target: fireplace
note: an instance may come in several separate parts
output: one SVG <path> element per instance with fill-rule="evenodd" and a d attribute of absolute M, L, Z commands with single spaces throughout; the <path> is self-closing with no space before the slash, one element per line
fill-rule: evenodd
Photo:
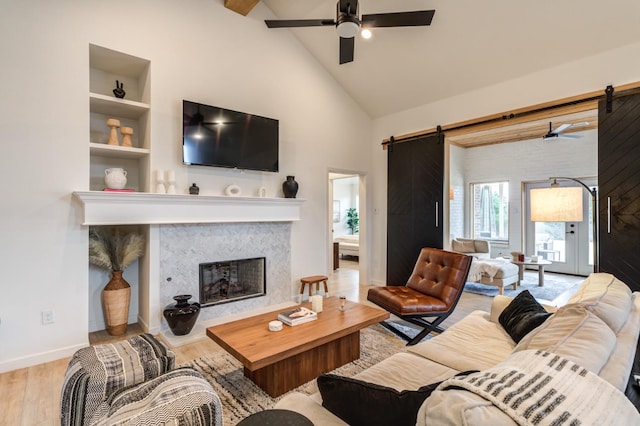
<path fill-rule="evenodd" d="M 262 296 L 266 295 L 266 278 L 265 257 L 242 259 L 204 263 L 199 263 L 199 290 L 201 306 L 209 306 Z"/>

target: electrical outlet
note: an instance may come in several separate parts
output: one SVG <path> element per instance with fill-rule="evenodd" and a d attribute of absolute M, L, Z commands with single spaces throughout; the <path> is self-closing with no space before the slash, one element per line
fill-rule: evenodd
<path fill-rule="evenodd" d="M 50 309 L 49 310 L 45 310 L 41 311 L 41 316 L 42 324 L 45 325 L 51 324 L 55 322 L 54 317 L 54 311 Z"/>

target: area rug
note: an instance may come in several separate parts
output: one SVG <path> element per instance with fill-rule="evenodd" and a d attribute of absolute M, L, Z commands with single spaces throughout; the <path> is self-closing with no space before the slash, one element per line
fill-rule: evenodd
<path fill-rule="evenodd" d="M 242 364 L 224 350 L 221 350 L 185 364 L 196 369 L 210 382 L 222 401 L 224 425 L 234 425 L 251 414 L 260 411 L 271 408 L 284 396 L 272 398 L 244 376 Z M 406 343 L 384 328 L 376 324 L 361 330 L 360 349 L 360 358 L 333 371 L 333 373 L 345 376 L 352 376 L 398 352 L 406 351 Z M 314 380 L 299 387 L 293 391 L 311 394 L 318 391 Z"/>
<path fill-rule="evenodd" d="M 582 282 L 582 277 L 576 280 L 567 278 L 561 275 L 549 274 L 545 274 L 544 284 L 543 288 L 538 286 L 538 275 L 537 271 L 525 271 L 523 280 L 516 290 L 513 289 L 513 285 L 506 286 L 502 289 L 504 295 L 513 297 L 524 290 L 528 290 L 536 299 L 548 302 L 552 302 L 558 297 L 566 292 L 575 292 Z M 464 291 L 492 297 L 498 294 L 498 287 L 470 282 L 465 283 Z"/>

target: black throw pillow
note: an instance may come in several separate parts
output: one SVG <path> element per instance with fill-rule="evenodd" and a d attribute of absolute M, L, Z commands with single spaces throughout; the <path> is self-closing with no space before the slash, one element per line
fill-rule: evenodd
<path fill-rule="evenodd" d="M 393 426 L 415 425 L 418 411 L 423 402 L 436 388 L 441 383 L 436 383 L 424 386 L 415 391 L 405 390 L 400 392 L 392 388 L 332 374 L 323 374 L 316 379 L 323 401 L 322 405 L 328 410 L 351 426 L 374 426 L 378 425 L 382 426 L 395 425 Z"/>
<path fill-rule="evenodd" d="M 528 290 L 524 290 L 515 297 L 499 316 L 499 322 L 512 339 L 517 343 L 527 334 L 540 325 L 551 315 L 535 299 Z"/>

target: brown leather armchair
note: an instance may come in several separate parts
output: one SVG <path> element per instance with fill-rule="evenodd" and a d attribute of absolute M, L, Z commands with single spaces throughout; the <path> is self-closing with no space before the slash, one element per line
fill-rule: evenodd
<path fill-rule="evenodd" d="M 412 338 L 386 322 L 380 323 L 396 334 L 408 341 L 407 345 L 413 345 L 419 342 L 433 331 L 444 332 L 438 325 L 452 313 L 462 293 L 472 260 L 471 256 L 433 248 L 422 248 L 412 274 L 405 285 L 391 285 L 371 288 L 368 292 L 367 299 L 395 315 L 411 323 L 425 328 Z M 434 318 L 429 321 L 424 318 Z"/>

